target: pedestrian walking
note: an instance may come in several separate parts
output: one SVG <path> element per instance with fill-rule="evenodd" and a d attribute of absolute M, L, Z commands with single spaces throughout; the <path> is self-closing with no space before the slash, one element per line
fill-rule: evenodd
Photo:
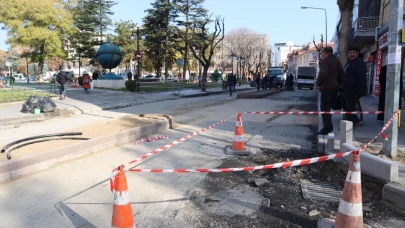
<path fill-rule="evenodd" d="M 133 75 L 130 70 L 127 74 L 128 80 L 132 80 Z"/>
<path fill-rule="evenodd" d="M 260 89 L 260 81 L 261 83 L 260 75 L 256 75 L 256 80 L 255 78 L 257 91 L 261 90 Z"/>
<path fill-rule="evenodd" d="M 322 55 L 322 64 L 317 78 L 316 83 L 320 89 L 321 93 L 321 111 L 328 112 L 331 110 L 331 107 L 337 96 L 339 89 L 343 82 L 344 78 L 344 73 L 343 68 L 340 62 L 333 53 L 333 48 L 328 46 L 323 49 L 321 53 Z M 316 134 L 326 135 L 333 131 L 332 118 L 330 114 L 322 114 L 323 124 L 323 128 Z"/>
<path fill-rule="evenodd" d="M 62 67 L 60 67 L 60 69 L 56 77 L 56 81 L 59 83 L 60 89 L 60 99 L 58 100 L 63 100 L 67 98 L 66 94 L 66 90 L 65 86 L 67 82 L 69 79 L 66 73 L 67 72 L 62 71 Z"/>
<path fill-rule="evenodd" d="M 232 92 L 234 89 L 236 79 L 234 75 L 233 74 L 229 74 L 227 79 L 227 83 L 229 87 L 229 92 L 231 97 L 232 96 Z"/>
<path fill-rule="evenodd" d="M 344 80 L 343 89 L 343 99 L 344 97 L 343 107 L 344 111 L 356 111 L 356 106 L 361 107 L 360 102 L 360 98 L 367 95 L 366 69 L 366 66 L 362 59 L 359 58 L 357 49 L 351 48 L 349 50 L 349 62 L 345 66 Z M 344 115 L 344 119 L 348 120 L 353 122 L 353 127 L 358 127 L 361 123 L 361 121 L 356 114 L 351 114 L 347 115 Z"/>
<path fill-rule="evenodd" d="M 98 80 L 99 74 L 98 70 L 95 70 L 92 75 L 92 80 Z"/>
<path fill-rule="evenodd" d="M 267 75 L 265 76 L 264 76 L 262 81 L 263 83 L 263 90 L 267 90 L 269 80 L 269 76 Z"/>
<path fill-rule="evenodd" d="M 82 86 L 87 94 L 89 93 L 89 89 L 91 88 L 91 84 L 89 84 L 93 81 L 92 80 L 89 74 L 85 71 L 82 76 Z"/>
<path fill-rule="evenodd" d="M 233 89 L 236 90 L 237 79 L 236 74 L 233 74 Z"/>

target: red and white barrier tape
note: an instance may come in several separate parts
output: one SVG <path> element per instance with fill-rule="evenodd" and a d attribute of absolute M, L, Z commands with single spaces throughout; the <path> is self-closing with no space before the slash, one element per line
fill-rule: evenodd
<path fill-rule="evenodd" d="M 152 142 L 157 140 L 171 138 L 168 136 L 156 136 L 158 137 L 147 138 L 141 139 L 134 142 L 134 144 L 137 144 L 143 142 Z"/>
<path fill-rule="evenodd" d="M 388 138 L 386 134 L 384 132 L 391 124 L 395 119 L 399 113 L 400 111 L 401 110 L 397 110 L 393 115 L 390 120 L 386 123 L 382 129 L 372 140 L 362 147 L 362 151 L 363 150 L 367 147 L 371 145 L 372 142 L 376 140 L 379 135 L 383 135 L 381 136 L 385 139 L 383 140 L 388 140 Z"/>
<path fill-rule="evenodd" d="M 200 173 L 223 172 L 227 172 L 246 171 L 268 169 L 283 168 L 297 166 L 301 166 L 310 164 L 314 163 L 323 162 L 329 160 L 343 157 L 349 155 L 353 153 L 360 153 L 374 141 L 381 134 L 385 134 L 383 133 L 390 125 L 395 119 L 399 112 L 400 111 L 396 111 L 393 115 L 391 119 L 386 123 L 378 135 L 372 139 L 369 143 L 364 146 L 359 150 L 356 150 L 348 152 L 342 152 L 335 154 L 313 158 L 309 158 L 291 161 L 260 166 L 249 167 L 231 168 L 221 168 L 209 169 L 205 168 L 189 169 L 138 169 L 132 168 L 128 170 L 131 172 L 139 172 L 162 173 Z"/>
<path fill-rule="evenodd" d="M 356 151 L 346 152 L 330 155 L 312 158 L 309 158 L 291 161 L 280 163 L 270 164 L 266 165 L 249 167 L 231 168 L 222 168 L 208 169 L 204 168 L 190 169 L 137 169 L 133 168 L 128 170 L 131 172 L 142 172 L 163 173 L 199 173 L 222 172 L 230 172 L 243 171 L 262 170 L 269 169 L 284 168 L 296 166 L 301 166 L 310 164 L 314 163 L 323 162 L 329 160 L 343 157 L 359 151 L 357 149 Z"/>
<path fill-rule="evenodd" d="M 362 112 L 358 111 L 354 112 L 334 111 L 330 112 L 318 111 L 301 111 L 287 112 L 279 111 L 276 111 L 272 112 L 241 112 L 244 114 L 261 114 L 268 115 L 272 114 L 276 115 L 280 115 L 284 114 L 289 115 L 308 115 L 327 114 L 340 114 L 338 115 L 345 114 L 382 114 L 385 112 L 381 111 L 366 111 Z"/>
<path fill-rule="evenodd" d="M 229 117 L 223 120 L 209 126 L 193 133 L 163 146 L 158 149 L 154 150 L 153 151 L 142 156 L 129 162 L 128 161 L 128 165 L 132 164 L 136 162 L 147 158 L 156 154 L 179 144 L 195 136 L 211 129 L 235 117 L 237 114 L 234 115 Z M 118 167 L 114 169 L 113 169 L 111 173 L 110 179 L 110 183 L 111 191 L 113 188 L 113 180 L 119 168 Z"/>

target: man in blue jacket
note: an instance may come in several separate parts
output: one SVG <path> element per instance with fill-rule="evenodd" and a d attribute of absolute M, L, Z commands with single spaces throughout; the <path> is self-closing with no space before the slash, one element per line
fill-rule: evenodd
<path fill-rule="evenodd" d="M 363 96 L 367 95 L 366 70 L 366 66 L 362 59 L 358 57 L 358 53 L 357 49 L 351 48 L 349 50 L 349 61 L 345 67 L 345 77 L 343 85 L 343 95 L 344 99 L 343 106 L 344 111 L 356 111 L 356 105 L 360 105 L 359 99 Z M 353 127 L 357 127 L 362 123 L 356 114 L 351 114 L 349 115 L 345 115 L 344 118 L 345 120 L 353 121 Z"/>

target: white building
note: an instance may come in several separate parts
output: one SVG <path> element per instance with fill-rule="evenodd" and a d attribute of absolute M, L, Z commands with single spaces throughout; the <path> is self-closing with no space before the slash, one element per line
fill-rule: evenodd
<path fill-rule="evenodd" d="M 285 43 L 275 43 L 274 46 L 274 58 L 275 66 L 281 66 L 282 64 L 287 62 L 287 58 L 288 54 L 295 50 L 301 49 L 303 47 L 300 45 L 293 45 L 295 44 L 291 41 L 289 41 Z"/>

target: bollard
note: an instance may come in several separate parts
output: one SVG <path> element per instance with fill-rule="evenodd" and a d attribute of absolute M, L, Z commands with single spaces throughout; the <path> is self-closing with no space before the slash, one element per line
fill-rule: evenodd
<path fill-rule="evenodd" d="M 342 145 L 343 143 L 352 144 L 353 140 L 353 124 L 351 121 L 341 120 L 340 123 L 340 149 L 342 152 Z"/>

